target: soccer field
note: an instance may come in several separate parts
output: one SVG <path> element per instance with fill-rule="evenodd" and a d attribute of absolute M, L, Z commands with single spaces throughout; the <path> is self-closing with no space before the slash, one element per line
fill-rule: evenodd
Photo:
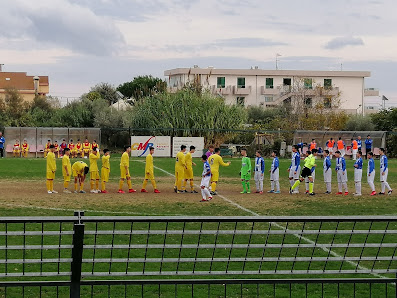
<path fill-rule="evenodd" d="M 304 184 L 300 184 L 301 194 L 291 196 L 288 192 L 289 185 L 287 169 L 291 160 L 284 159 L 280 160 L 280 172 L 281 194 L 239 194 L 242 188 L 239 176 L 241 162 L 238 158 L 224 159 L 232 162 L 230 166 L 220 169 L 220 182 L 218 188 L 219 195 L 209 202 L 200 203 L 201 194 L 174 194 L 173 187 L 174 158 L 154 158 L 155 174 L 161 194 L 147 193 L 117 194 L 120 156 L 112 155 L 110 181 L 108 185 L 109 194 L 62 194 L 61 160 L 57 160 L 57 173 L 54 185 L 59 194 L 47 194 L 45 186 L 45 159 L 0 159 L 0 209 L 2 216 L 72 216 L 74 210 L 84 210 L 87 216 L 103 215 L 112 216 L 118 215 L 129 216 L 167 216 L 275 216 L 364 215 L 395 215 L 397 210 L 394 198 L 395 194 L 391 196 L 369 196 L 370 191 L 364 175 L 362 197 L 353 197 L 354 188 L 353 177 L 353 162 L 347 160 L 349 196 L 324 195 L 325 188 L 322 178 L 322 160 L 318 160 L 315 187 L 316 196 L 303 195 Z M 139 191 L 144 177 L 144 159 L 133 158 L 130 162 L 133 187 Z M 240 295 L 240 286 L 229 287 L 228 297 L 255 296 L 257 289 L 253 286 L 244 288 L 244 295 Z M 397 161 L 389 160 L 389 182 L 392 188 L 397 176 Z M 196 158 L 195 183 L 199 183 L 203 164 Z M 178 293 L 178 297 L 190 297 L 191 286 L 183 286 Z M 309 290 L 313 297 L 321 296 L 321 285 L 312 285 Z M 270 184 L 267 171 L 272 161 L 266 160 L 266 168 L 265 191 L 269 190 Z M 327 297 L 336 297 L 335 285 L 326 286 Z M 305 294 L 304 286 L 294 286 L 294 295 L 299 297 Z M 276 296 L 280 298 L 289 293 L 288 285 L 283 285 Z M 94 297 L 107 297 L 108 293 L 104 293 L 99 286 L 94 289 Z M 223 296 L 223 288 L 215 286 L 211 293 L 215 297 Z M 263 286 L 260 291 L 268 294 L 263 297 L 273 297 L 272 287 Z M 379 193 L 379 161 L 375 161 L 376 165 L 376 186 Z M 124 295 L 124 287 L 115 288 L 112 297 Z M 150 297 L 156 293 L 156 288 L 146 287 L 145 296 Z M 141 293 L 130 288 L 128 295 L 140 297 Z M 336 175 L 333 174 L 333 193 L 337 192 Z M 198 297 L 207 297 L 205 286 L 202 292 Z M 103 242 L 110 241 L 111 235 L 102 237 Z M 54 293 L 49 289 L 45 297 L 52 297 Z M 35 297 L 34 291 L 24 294 L 28 297 Z M 247 238 L 242 238 L 236 243 L 246 243 Z M 252 178 L 250 191 L 254 190 L 255 184 Z M 89 182 L 86 180 L 85 191 L 89 191 Z M 364 295 L 369 290 L 365 287 L 360 291 Z M 291 243 L 298 243 L 298 239 L 291 237 Z M 125 239 L 119 238 L 116 243 L 124 243 Z M 169 292 L 173 293 L 174 286 L 169 286 Z M 255 242 L 262 243 L 263 239 L 258 238 Z M 102 229 L 112 229 L 107 224 Z M 163 297 L 175 297 L 174 293 Z M 180 242 L 179 238 L 175 238 L 175 243 Z M 206 239 L 211 243 L 211 235 Z M 224 251 L 224 256 L 228 257 L 228 252 Z M 91 289 L 86 289 L 84 293 L 89 293 Z M 282 240 L 281 236 L 273 241 Z M 21 270 L 16 264 L 15 270 Z M 350 285 L 341 285 L 347 289 Z M 343 248 L 338 252 L 343 255 Z M 224 237 L 225 242 L 231 239 Z M 40 243 L 37 236 L 35 242 Z M 26 270 L 34 270 L 32 266 Z M 96 229 L 91 225 L 90 230 Z M 151 190 L 150 183 L 147 189 Z M 50 244 L 50 239 L 45 243 Z M 146 241 L 142 237 L 141 242 Z"/>

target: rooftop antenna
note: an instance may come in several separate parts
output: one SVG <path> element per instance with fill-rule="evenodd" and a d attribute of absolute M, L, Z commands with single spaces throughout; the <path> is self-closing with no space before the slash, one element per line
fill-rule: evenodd
<path fill-rule="evenodd" d="M 343 71 L 343 63 L 341 63 L 340 66 L 340 70 Z"/>
<path fill-rule="evenodd" d="M 278 70 L 278 66 L 279 58 L 277 58 L 282 56 L 282 55 L 278 53 L 276 55 L 276 70 Z"/>

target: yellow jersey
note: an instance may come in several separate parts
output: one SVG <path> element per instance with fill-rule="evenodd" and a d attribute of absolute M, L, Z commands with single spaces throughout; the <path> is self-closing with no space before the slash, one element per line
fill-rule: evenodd
<path fill-rule="evenodd" d="M 151 154 L 148 154 L 146 157 L 145 173 L 150 173 L 152 174 L 154 172 L 153 157 Z"/>
<path fill-rule="evenodd" d="M 187 169 L 192 169 L 193 163 L 192 165 L 193 161 L 192 160 L 192 156 L 190 152 L 188 152 L 185 156 L 185 161 Z"/>
<path fill-rule="evenodd" d="M 120 165 L 120 167 L 125 167 L 129 168 L 129 156 L 127 152 L 124 152 L 122 155 Z"/>
<path fill-rule="evenodd" d="M 65 155 L 64 155 L 62 159 L 62 170 L 63 176 L 70 176 L 72 174 L 71 169 L 71 165 L 69 156 Z M 67 173 L 66 172 L 66 168 L 67 170 Z M 68 174 L 68 175 L 66 174 L 69 173 Z"/>
<path fill-rule="evenodd" d="M 229 164 L 225 163 L 220 155 L 216 154 L 214 154 L 210 156 L 208 160 L 210 165 L 211 171 L 212 172 L 218 172 L 219 170 L 219 166 L 229 166 Z"/>
<path fill-rule="evenodd" d="M 56 158 L 54 153 L 50 151 L 47 155 L 47 172 L 55 172 L 56 170 Z"/>
<path fill-rule="evenodd" d="M 103 155 L 102 160 L 102 168 L 104 168 L 108 170 L 110 170 L 110 163 L 109 158 L 110 160 L 110 155 Z"/>
<path fill-rule="evenodd" d="M 89 157 L 90 163 L 90 172 L 94 172 L 98 171 L 98 168 L 97 161 L 100 157 L 100 156 L 99 152 L 95 152 L 97 153 L 90 153 Z"/>
<path fill-rule="evenodd" d="M 185 156 L 184 152 L 180 151 L 179 153 L 178 151 L 176 158 L 176 162 L 175 167 L 178 168 L 184 168 L 186 164 L 185 161 Z"/>
<path fill-rule="evenodd" d="M 89 166 L 87 164 L 81 161 L 80 161 L 73 163 L 72 169 L 78 173 L 76 174 L 83 175 L 84 173 L 84 168 Z"/>

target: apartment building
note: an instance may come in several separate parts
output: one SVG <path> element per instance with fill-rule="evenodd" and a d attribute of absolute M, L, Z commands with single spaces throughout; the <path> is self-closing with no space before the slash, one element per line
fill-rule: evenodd
<path fill-rule="evenodd" d="M 288 102 L 296 92 L 297 81 L 303 82 L 302 87 L 306 89 L 305 93 L 310 101 L 312 97 L 322 97 L 326 99 L 330 97 L 338 97 L 340 104 L 340 109 L 350 113 L 364 113 L 364 96 L 379 96 L 379 91 L 373 88 L 369 89 L 365 89 L 365 78 L 370 77 L 370 71 L 316 71 L 294 70 L 265 70 L 254 67 L 250 69 L 217 69 L 212 67 L 206 68 L 200 68 L 196 66 L 192 68 L 178 68 L 164 71 L 164 75 L 168 78 L 168 85 L 171 92 L 179 90 L 186 84 L 191 83 L 199 84 L 204 88 L 209 90 L 213 93 L 223 97 L 229 104 L 240 104 L 246 106 L 257 106 L 270 107 Z M 326 90 L 318 93 L 318 89 Z"/>

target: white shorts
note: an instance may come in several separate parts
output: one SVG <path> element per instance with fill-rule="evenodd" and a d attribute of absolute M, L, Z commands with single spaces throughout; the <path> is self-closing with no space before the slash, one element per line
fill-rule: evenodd
<path fill-rule="evenodd" d="M 382 175 L 382 170 L 380 173 L 380 182 L 387 182 L 388 172 L 388 168 L 387 168 L 384 173 L 384 175 Z"/>
<path fill-rule="evenodd" d="M 273 181 L 279 181 L 279 168 L 278 168 L 273 172 L 275 173 L 271 172 L 270 175 L 270 180 Z"/>
<path fill-rule="evenodd" d="M 375 179 L 375 171 L 372 171 L 370 176 L 369 177 L 367 173 L 367 182 L 372 182 L 373 183 Z"/>
<path fill-rule="evenodd" d="M 362 169 L 354 169 L 354 181 L 357 182 L 361 182 L 362 178 Z"/>
<path fill-rule="evenodd" d="M 338 183 L 344 183 L 348 181 L 347 178 L 347 173 L 345 169 L 345 171 L 339 170 L 337 172 L 337 179 Z"/>
<path fill-rule="evenodd" d="M 345 149 L 339 149 L 340 152 L 342 157 L 346 156 L 345 155 Z"/>
<path fill-rule="evenodd" d="M 255 181 L 263 181 L 264 177 L 264 175 L 262 175 L 261 171 L 255 171 L 254 177 Z"/>
<path fill-rule="evenodd" d="M 296 172 L 296 174 L 294 174 L 294 169 L 292 168 L 290 168 L 289 174 L 289 178 L 293 178 L 294 180 L 298 180 L 300 175 L 301 169 L 301 167 L 299 166 Z"/>
<path fill-rule="evenodd" d="M 352 154 L 355 155 L 357 154 L 358 150 L 359 149 L 352 149 Z"/>
<path fill-rule="evenodd" d="M 330 168 L 327 170 L 323 169 L 324 182 L 327 183 L 333 182 L 332 181 L 332 169 Z"/>
<path fill-rule="evenodd" d="M 210 181 L 211 177 L 212 176 L 205 176 L 207 177 L 202 177 L 201 183 L 200 186 L 204 186 L 206 188 L 210 187 L 209 186 Z"/>
<path fill-rule="evenodd" d="M 331 148 L 328 147 L 327 150 L 332 154 L 334 152 L 334 148 L 333 147 Z"/>

